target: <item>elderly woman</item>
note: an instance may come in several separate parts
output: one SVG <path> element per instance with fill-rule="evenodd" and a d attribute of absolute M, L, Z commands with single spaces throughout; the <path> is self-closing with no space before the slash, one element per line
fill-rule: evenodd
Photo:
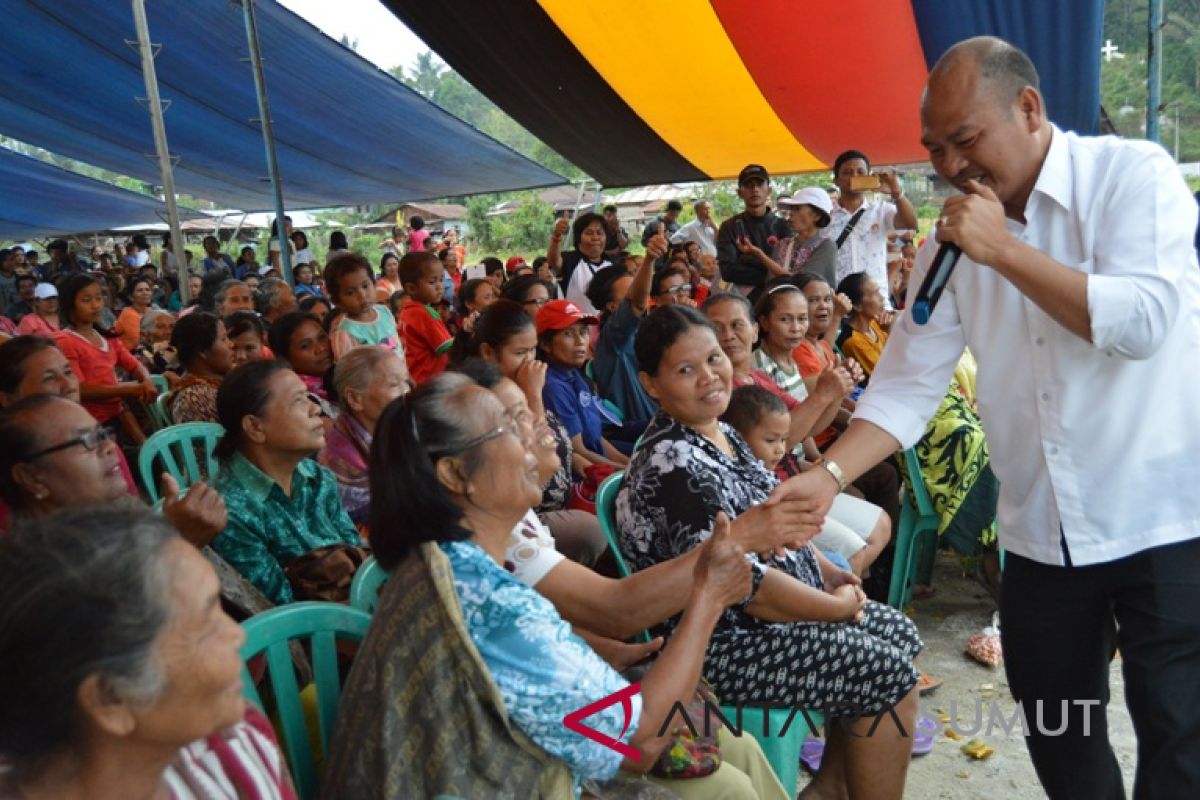
<path fill-rule="evenodd" d="M 359 535 L 339 499 L 336 478 L 311 458 L 325 446 L 325 427 L 299 376 L 280 361 L 255 361 L 234 369 L 223 381 L 217 397 L 218 421 L 226 431 L 215 452 L 222 467 L 215 485 L 228 506 L 228 528 L 213 542 L 213 548 L 272 601 L 280 605 L 298 599 L 347 600 L 354 571 L 366 557 Z"/>
<path fill-rule="evenodd" d="M 177 374 L 181 369 L 177 352 L 171 344 L 171 339 L 175 324 L 175 317 L 168 312 L 158 309 L 150 308 L 142 315 L 140 323 L 141 329 L 141 339 L 133 353 L 152 374 L 161 375 L 169 372 Z"/>
<path fill-rule="evenodd" d="M 867 600 L 856 577 L 835 567 L 799 536 L 792 546 L 765 557 L 752 554 L 753 590 L 724 612 L 708 648 L 705 673 L 722 701 L 823 708 L 828 716 L 846 723 L 830 725 L 827 749 L 816 786 L 833 796 L 901 797 L 912 746 L 911 738 L 888 722 L 874 727 L 875 715 L 892 712 L 905 731 L 912 731 L 916 715 L 918 674 L 912 662 L 922 645 L 915 626 L 901 612 Z M 713 324 L 693 308 L 674 306 L 654 310 L 643 323 L 636 344 L 643 384 L 661 407 L 633 457 L 616 504 L 621 550 L 638 570 L 687 553 L 710 537 L 719 513 L 734 519 L 765 501 L 777 482 L 733 429 L 719 420 L 729 403 L 733 371 L 718 342 Z M 661 628 L 668 633 L 676 627 L 673 619 Z"/>
<path fill-rule="evenodd" d="M 341 503 L 365 539 L 367 533 L 367 523 L 370 506 L 370 493 L 367 468 L 374 432 L 384 409 L 391 401 L 407 393 L 413 386 L 404 361 L 396 358 L 392 352 L 378 346 L 363 346 L 352 350 L 338 362 L 334 374 L 334 386 L 339 402 L 341 412 L 327 435 L 325 447 L 318 456 L 318 461 L 336 475 Z"/>
<path fill-rule="evenodd" d="M 372 527 L 376 558 L 394 576 L 383 588 L 372 626 L 360 650 L 339 710 L 339 727 L 327 767 L 325 791 L 331 796 L 414 793 L 431 796 L 450 791 L 460 796 L 566 797 L 586 779 L 611 779 L 621 768 L 648 771 L 667 742 L 657 735 L 674 703 L 691 699 L 710 630 L 720 611 L 747 591 L 746 563 L 724 530 L 696 564 L 694 584 L 675 637 L 642 679 L 639 695 L 570 628 L 551 603 L 503 567 L 513 530 L 541 495 L 526 426 L 510 417 L 499 398 L 464 376 L 446 373 L 433 378 L 383 412 L 372 454 Z M 599 697 L 624 690 L 629 702 L 598 711 L 588 724 L 618 738 L 632 758 L 571 732 L 562 719 Z M 436 680 L 447 691 L 402 692 L 404 684 L 428 686 Z M 442 725 L 425 724 L 443 711 L 451 714 Z M 367 730 L 373 731 L 373 747 L 360 746 Z M 453 759 L 441 754 L 453 740 Z"/>
<path fill-rule="evenodd" d="M 790 211 L 789 224 L 793 235 L 780 241 L 773 250 L 768 268 L 775 275 L 792 275 L 807 273 L 816 275 L 832 285 L 836 285 L 837 261 L 837 247 L 832 239 L 822 235 L 821 231 L 829 225 L 832 206 L 828 193 L 816 187 L 808 187 L 798 191 L 791 197 L 781 197 L 778 201 L 779 208 Z"/>
<path fill-rule="evenodd" d="M 240 648 L 246 635 L 218 604 L 218 580 L 211 566 L 160 517 L 147 510 L 88 509 L 42 518 L 0 541 L 0 601 L 6 613 L 0 629 L 0 747 L 9 768 L 0 774 L 0 794 L 6 798 L 161 797 L 266 798 L 296 797 L 267 718 L 242 699 Z"/>
<path fill-rule="evenodd" d="M 197 312 L 179 320 L 171 336 L 171 344 L 177 351 L 180 363 L 186 371 L 169 398 L 171 417 L 175 423 L 194 422 L 215 422 L 217 418 L 216 400 L 218 388 L 224 377 L 232 368 L 232 350 L 223 321 L 206 312 Z"/>

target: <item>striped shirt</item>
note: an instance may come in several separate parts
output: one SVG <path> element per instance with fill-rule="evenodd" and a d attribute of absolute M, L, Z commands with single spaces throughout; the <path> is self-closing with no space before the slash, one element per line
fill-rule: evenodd
<path fill-rule="evenodd" d="M 269 722 L 257 708 L 247 704 L 245 719 L 231 727 L 205 739 L 195 741 L 181 749 L 164 774 L 164 780 L 171 793 L 172 800 L 295 800 L 296 796 Z"/>

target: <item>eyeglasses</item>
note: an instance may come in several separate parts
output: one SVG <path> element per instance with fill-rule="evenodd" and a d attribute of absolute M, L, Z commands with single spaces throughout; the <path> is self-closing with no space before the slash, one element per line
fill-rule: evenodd
<path fill-rule="evenodd" d="M 50 454 L 78 446 L 82 447 L 89 452 L 94 452 L 103 443 L 113 440 L 116 434 L 111 430 L 103 426 L 99 426 L 75 438 L 37 452 L 27 457 L 26 461 L 30 462 Z"/>
<path fill-rule="evenodd" d="M 534 305 L 539 308 L 551 301 L 550 298 L 539 298 L 537 299 L 530 299 L 523 302 L 523 305 Z"/>
<path fill-rule="evenodd" d="M 693 285 L 689 283 L 685 283 L 680 285 L 662 289 L 661 294 L 668 294 L 672 295 L 685 294 L 690 296 L 693 292 Z"/>

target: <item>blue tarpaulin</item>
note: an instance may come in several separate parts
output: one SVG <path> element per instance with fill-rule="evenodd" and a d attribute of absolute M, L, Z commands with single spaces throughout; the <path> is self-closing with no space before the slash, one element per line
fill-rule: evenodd
<path fill-rule="evenodd" d="M 116 187 L 102 181 L 92 179 L 11 151 L 0 148 L 0 239 L 21 239 L 109 229 L 114 227 L 156 221 L 165 217 L 165 205 L 154 198 Z"/>
<path fill-rule="evenodd" d="M 286 207 L 307 208 L 406 201 L 557 184 L 568 182 L 450 115 L 272 0 L 257 0 L 256 11 Z M 148 113 L 136 99 L 145 96 L 139 57 L 126 41 L 136 39 L 130 4 L 111 0 L 1 0 L 5 28 L 36 47 L 0 47 L 0 133 L 69 157 L 152 183 L 160 183 Z M 155 61 L 161 97 L 171 103 L 164 117 L 170 151 L 181 159 L 174 169 L 177 191 L 249 211 L 272 208 L 260 127 L 252 121 L 258 114 L 241 7 L 226 0 L 151 0 L 146 4 L 151 40 L 163 46 Z"/>

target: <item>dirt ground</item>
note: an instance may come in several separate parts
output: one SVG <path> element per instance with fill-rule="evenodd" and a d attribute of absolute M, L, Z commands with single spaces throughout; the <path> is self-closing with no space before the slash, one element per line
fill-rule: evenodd
<path fill-rule="evenodd" d="M 963 576 L 956 559 L 944 554 L 939 556 L 934 581 L 937 592 L 933 597 L 915 602 L 910 614 L 920 629 L 926 648 L 918 662 L 922 670 L 945 681 L 923 706 L 950 712 L 950 701 L 956 701 L 960 730 L 969 729 L 975 718 L 975 700 L 989 697 L 989 692 L 1006 716 L 1011 717 L 1015 710 L 1002 667 L 992 670 L 968 658 L 962 651 L 968 638 L 989 624 L 995 606 L 979 584 Z M 914 759 L 909 769 L 905 797 L 920 800 L 946 799 L 1027 800 L 1044 797 L 1018 727 L 1007 734 L 997 725 L 988 736 L 985 729 L 958 742 L 940 734 L 931 753 Z M 1111 700 L 1108 711 L 1110 739 L 1125 776 L 1127 796 L 1132 796 L 1132 784 L 1136 758 L 1136 744 L 1130 719 L 1123 700 L 1124 692 L 1119 657 L 1111 666 Z M 985 760 L 974 760 L 959 749 L 970 738 L 982 738 L 995 752 Z M 989 700 L 983 699 L 985 710 Z"/>

